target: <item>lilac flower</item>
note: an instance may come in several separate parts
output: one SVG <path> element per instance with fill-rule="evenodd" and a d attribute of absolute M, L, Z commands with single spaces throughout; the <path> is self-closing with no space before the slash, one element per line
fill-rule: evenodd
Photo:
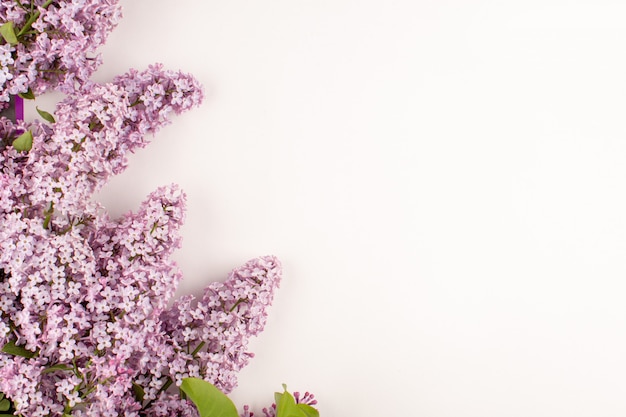
<path fill-rule="evenodd" d="M 174 350 L 169 352 L 171 356 L 168 366 L 168 372 L 159 369 L 159 375 L 167 375 L 178 385 L 187 377 L 201 377 L 213 384 L 227 394 L 236 386 L 236 373 L 246 365 L 253 354 L 246 351 L 249 338 L 261 332 L 267 317 L 266 310 L 271 301 L 273 292 L 279 285 L 281 266 L 276 258 L 267 256 L 253 260 L 238 269 L 233 270 L 225 282 L 212 284 L 207 287 L 201 300 L 196 300 L 190 296 L 181 298 L 161 316 L 164 333 L 169 335 Z M 152 379 L 163 379 L 153 375 Z M 158 369 L 156 364 L 151 369 Z"/>
<path fill-rule="evenodd" d="M 30 89 L 37 95 L 53 88 L 69 93 L 79 86 L 85 83 L 102 61 L 96 51 L 105 41 L 108 35 L 121 19 L 121 9 L 117 0 L 31 0 L 27 2 L 3 0 L 0 3 L 0 21 L 12 23 L 18 40 L 18 44 L 12 45 L 7 42 L 0 46 L 0 102 L 7 102 L 10 95 L 25 93 Z"/>
<path fill-rule="evenodd" d="M 242 412 L 240 413 L 240 417 L 253 417 L 254 415 L 254 414 L 250 409 L 248 405 L 244 405 Z"/>
<path fill-rule="evenodd" d="M 128 154 L 148 144 L 146 137 L 170 122 L 168 116 L 186 111 L 202 102 L 202 88 L 193 77 L 154 65 L 143 71 L 132 70 L 104 85 L 87 80 L 101 62 L 96 52 L 120 17 L 118 0 L 31 0 L 27 2 L 0 0 L 0 19 L 18 41 L 6 37 L 0 47 L 0 111 L 11 95 L 59 89 L 69 95 L 58 104 L 52 125 L 0 119 L 0 348 L 0 392 L 13 402 L 16 414 L 28 416 L 198 416 L 193 404 L 169 393 L 168 387 L 180 385 L 184 377 L 201 377 L 228 393 L 237 385 L 237 373 L 253 355 L 247 351 L 248 339 L 264 329 L 266 313 L 282 275 L 279 261 L 271 256 L 255 259 L 236 269 L 224 281 L 209 285 L 200 300 L 189 295 L 168 306 L 182 275 L 170 255 L 182 243 L 178 232 L 184 220 L 185 195 L 175 184 L 151 192 L 137 210 L 113 220 L 91 197 L 114 175 L 126 169 Z M 12 141 L 26 131 L 33 142 L 23 149 Z"/>
<path fill-rule="evenodd" d="M 180 399 L 180 397 L 168 394 L 161 394 L 160 396 L 146 412 L 145 417 L 198 417 L 198 413 L 196 407 L 189 401 Z"/>
<path fill-rule="evenodd" d="M 264 408 L 262 410 L 264 417 L 276 417 L 276 404 L 273 403 L 270 407 Z"/>
<path fill-rule="evenodd" d="M 295 392 L 293 393 L 296 403 L 302 404 L 306 404 L 312 406 L 317 404 L 317 400 L 315 399 L 314 395 L 308 392 L 305 392 L 302 396 L 299 392 Z"/>
<path fill-rule="evenodd" d="M 16 412 L 24 415 L 125 416 L 196 416 L 194 405 L 167 394 L 167 387 L 180 384 L 184 377 L 201 377 L 229 393 L 236 385 L 236 374 L 253 355 L 247 351 L 248 339 L 263 330 L 267 310 L 280 279 L 280 263 L 273 256 L 253 260 L 234 270 L 224 282 L 211 283 L 200 300 L 188 295 L 167 308 L 182 275 L 169 256 L 180 244 L 179 228 L 184 220 L 185 194 L 176 186 L 161 187 L 149 195 L 137 211 L 112 220 L 91 197 L 110 177 L 126 169 L 128 153 L 147 144 L 146 135 L 167 124 L 170 112 L 179 113 L 197 105 L 203 97 L 199 84 L 189 75 L 164 71 L 158 64 L 143 72 L 133 71 L 104 85 L 87 82 L 80 89 L 80 94 L 70 95 L 57 106 L 56 123 L 48 125 L 0 120 L 0 138 L 0 149 L 0 346 L 13 345 L 19 351 L 0 354 L 0 391 L 16 403 Z M 33 145 L 29 153 L 17 152 L 10 140 L 26 129 L 33 134 Z M 140 396 L 133 387 L 143 388 Z"/>

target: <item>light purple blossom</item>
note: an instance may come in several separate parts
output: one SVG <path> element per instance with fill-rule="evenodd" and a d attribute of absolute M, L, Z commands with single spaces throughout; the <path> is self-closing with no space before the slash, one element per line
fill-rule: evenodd
<path fill-rule="evenodd" d="M 114 220 L 91 197 L 110 177 L 126 169 L 128 153 L 149 143 L 146 138 L 168 122 L 168 115 L 190 109 L 202 100 L 202 91 L 196 80 L 185 74 L 166 71 L 157 65 L 141 72 L 133 70 L 108 84 L 85 83 L 78 92 L 60 102 L 55 113 L 56 123 L 50 125 L 0 120 L 0 155 L 0 346 L 15 345 L 23 354 L 0 353 L 0 391 L 13 401 L 19 414 L 50 416 L 196 416 L 195 406 L 168 393 L 167 387 L 179 385 L 184 377 L 201 377 L 228 392 L 235 386 L 237 373 L 253 355 L 247 352 L 247 339 L 263 330 L 267 308 L 280 281 L 281 265 L 274 257 L 257 258 L 234 270 L 224 282 L 209 284 L 202 298 L 184 297 L 168 307 L 182 275 L 170 256 L 181 242 L 178 232 L 184 220 L 185 194 L 175 185 L 161 187 L 149 195 L 137 210 Z M 29 129 L 34 136 L 30 152 L 19 152 L 10 145 L 13 137 Z M 141 386 L 143 399 L 135 390 Z"/>
<path fill-rule="evenodd" d="M 0 391 L 14 404 L 16 414 L 27 416 L 128 416 L 165 416 L 198 417 L 194 404 L 168 392 L 188 377 L 201 377 L 228 393 L 237 385 L 237 374 L 253 355 L 247 351 L 248 339 L 262 331 L 266 320 L 266 311 L 280 282 L 281 266 L 276 258 L 269 256 L 255 259 L 232 271 L 225 281 L 209 285 L 200 299 L 188 295 L 169 305 L 182 275 L 170 255 L 182 243 L 178 232 L 184 220 L 185 194 L 175 185 L 161 187 L 149 194 L 137 210 L 113 220 L 91 197 L 114 175 L 126 169 L 128 154 L 148 144 L 146 137 L 168 123 L 170 113 L 178 114 L 200 104 L 203 90 L 193 77 L 154 65 L 143 71 L 132 70 L 106 84 L 95 84 L 88 79 L 101 62 L 97 51 L 121 16 L 118 0 L 0 0 L 0 22 L 13 26 L 17 41 L 0 40 L 0 111 L 14 94 L 60 89 L 68 96 L 57 105 L 54 124 L 16 122 L 0 117 L 0 348 Z M 17 151 L 12 140 L 29 130 L 34 140 L 29 151 Z M 250 417 L 254 414 L 245 406 L 243 415 Z"/>
<path fill-rule="evenodd" d="M 16 1 L 2 0 L 0 4 L 0 22 L 12 22 L 19 42 L 15 45 L 4 44 L 0 46 L 0 103 L 9 101 L 9 96 L 27 92 L 30 88 L 36 95 L 54 88 L 70 93 L 87 81 L 100 64 L 101 60 L 97 50 L 105 41 L 108 35 L 121 19 L 121 9 L 117 0 L 42 0 Z"/>

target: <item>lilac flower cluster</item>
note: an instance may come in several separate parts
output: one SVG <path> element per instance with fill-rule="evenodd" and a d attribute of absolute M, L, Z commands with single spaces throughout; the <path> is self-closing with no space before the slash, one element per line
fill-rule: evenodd
<path fill-rule="evenodd" d="M 280 281 L 281 265 L 273 256 L 253 260 L 232 272 L 225 282 L 210 284 L 201 298 L 185 297 L 167 307 L 182 275 L 169 256 L 181 244 L 178 232 L 184 218 L 185 194 L 176 186 L 161 187 L 149 195 L 137 211 L 113 220 L 91 197 L 109 178 L 126 168 L 128 153 L 147 144 L 146 135 L 153 133 L 168 122 L 167 114 L 185 111 L 201 103 L 202 89 L 192 77 L 153 66 L 144 72 L 131 71 L 108 84 L 83 83 L 77 93 L 70 95 L 57 106 L 56 122 L 50 125 L 0 119 L 0 348 L 0 391 L 14 403 L 16 413 L 26 416 L 196 416 L 193 404 L 167 392 L 189 376 L 204 378 L 228 393 L 236 384 L 236 374 L 252 355 L 246 352 L 248 338 L 259 333 L 265 324 L 266 310 Z M 33 144 L 28 152 L 17 150 L 10 144 L 23 131 L 32 132 Z"/>
<path fill-rule="evenodd" d="M 11 401 L 9 412 L 25 416 L 198 416 L 194 405 L 167 390 L 188 377 L 200 377 L 229 393 L 236 385 L 236 374 L 253 355 L 247 351 L 248 339 L 263 330 L 267 309 L 280 282 L 281 268 L 276 257 L 257 258 L 232 271 L 225 282 L 209 284 L 201 298 L 185 297 L 168 306 L 182 275 L 169 256 L 181 245 L 178 231 L 184 219 L 185 194 L 175 185 L 160 188 L 149 195 L 137 211 L 114 220 L 90 197 L 112 177 L 127 168 L 127 154 L 147 144 L 146 136 L 169 122 L 168 114 L 184 112 L 202 102 L 202 89 L 191 75 L 165 71 L 158 64 L 142 72 L 133 70 L 107 84 L 97 84 L 88 80 L 101 61 L 96 52 L 121 17 L 118 0 L 0 0 L 0 111 L 6 106 L 12 94 L 32 95 L 56 88 L 69 95 L 58 105 L 52 125 L 0 119 L 0 394 Z M 315 400 L 308 394 L 295 400 L 313 404 Z M 276 407 L 262 410 L 266 417 L 274 417 Z M 241 416 L 252 417 L 248 406 Z M 16 144 L 27 132 L 22 146 Z"/>
<path fill-rule="evenodd" d="M 10 95 L 31 91 L 38 94 L 50 89 L 57 89 L 69 93 L 86 82 L 102 61 L 96 51 L 103 44 L 108 35 L 121 19 L 121 9 L 117 0 L 4 0 L 0 3 L 0 22 L 11 24 L 17 41 L 12 43 L 5 40 L 0 46 L 0 104 L 8 101 Z"/>

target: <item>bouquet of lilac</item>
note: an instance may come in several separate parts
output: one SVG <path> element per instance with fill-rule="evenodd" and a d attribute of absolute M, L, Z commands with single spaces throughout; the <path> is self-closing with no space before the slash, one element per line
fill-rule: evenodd
<path fill-rule="evenodd" d="M 21 1 L 0 1 L 0 20 L 3 24 L 1 30 L 5 42 L 0 47 L 0 102 L 7 102 L 10 95 L 23 94 L 38 94 L 50 89 L 59 89 L 65 92 L 73 92 L 76 86 L 88 80 L 101 61 L 96 49 L 104 43 L 108 35 L 121 18 L 121 8 L 116 0 L 77 0 L 69 1 L 39 0 Z"/>
<path fill-rule="evenodd" d="M 148 196 L 137 211 L 113 220 L 92 197 L 110 178 L 126 169 L 128 153 L 148 144 L 146 137 L 168 123 L 168 114 L 184 112 L 202 103 L 202 88 L 192 76 L 153 65 L 144 71 L 132 70 L 104 85 L 88 81 L 99 61 L 94 52 L 120 17 L 119 5 L 113 0 L 33 0 L 25 2 L 2 0 L 0 4 L 0 103 L 17 94 L 29 99 L 48 89 L 60 89 L 67 94 L 53 114 L 39 111 L 46 123 L 0 118 L 0 415 L 45 416 L 238 416 L 235 408 L 224 395 L 237 385 L 237 373 L 253 355 L 247 351 L 247 339 L 263 331 L 268 307 L 282 275 L 279 261 L 272 255 L 255 259 L 232 271 L 225 281 L 210 284 L 201 297 L 185 296 L 169 305 L 182 275 L 170 257 L 181 241 L 178 231 L 184 219 L 185 194 L 175 185 L 159 188 Z M 287 391 L 276 395 L 276 403 L 263 411 L 265 416 L 318 416 L 311 394 L 291 396 Z M 247 406 L 242 415 L 253 416 Z"/>

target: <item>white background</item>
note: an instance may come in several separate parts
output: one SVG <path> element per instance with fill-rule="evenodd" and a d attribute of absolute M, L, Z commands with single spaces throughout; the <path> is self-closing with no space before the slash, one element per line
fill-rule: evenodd
<path fill-rule="evenodd" d="M 108 185 L 98 198 L 116 215 L 134 208 L 155 187 L 176 181 L 188 192 L 188 212 L 183 249 L 176 255 L 186 277 L 178 293 L 199 293 L 208 282 L 223 279 L 230 270 L 256 255 L 275 254 L 282 259 L 285 275 L 263 334 L 251 343 L 257 356 L 243 372 L 233 398 L 240 407 L 247 403 L 260 410 L 285 381 L 289 389 L 316 392 L 322 416 L 527 417 L 626 416 L 626 122 L 626 5 L 623 1 L 299 0 L 122 0 L 126 16 L 103 50 L 105 63 L 94 78 L 104 82 L 132 67 L 143 68 L 154 62 L 193 73 L 207 88 L 207 100 L 201 108 L 186 114 L 156 136 L 154 144 L 133 156 L 131 167 Z"/>

